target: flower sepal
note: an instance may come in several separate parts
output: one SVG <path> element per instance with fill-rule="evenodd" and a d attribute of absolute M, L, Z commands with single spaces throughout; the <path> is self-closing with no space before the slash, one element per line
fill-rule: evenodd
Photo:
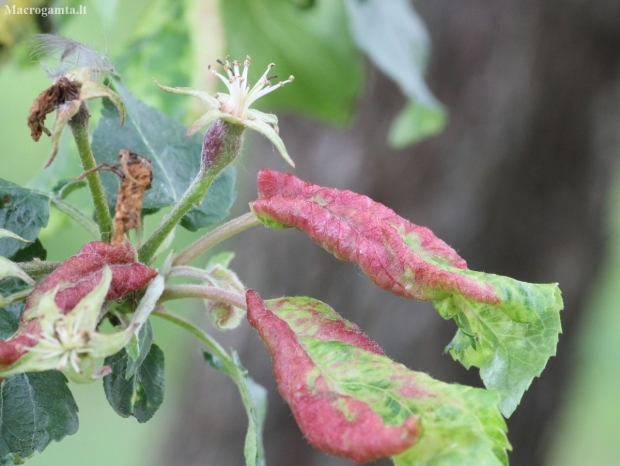
<path fill-rule="evenodd" d="M 44 294 L 35 308 L 28 313 L 27 320 L 38 323 L 39 330 L 28 336 L 37 342 L 34 346 L 27 348 L 25 353 L 10 366 L 0 369 L 0 378 L 19 373 L 44 371 L 54 369 L 61 371 L 71 380 L 77 383 L 88 383 L 102 377 L 110 372 L 110 368 L 102 365 L 104 358 L 120 351 L 130 340 L 138 324 L 133 323 L 121 331 L 109 334 L 100 333 L 97 329 L 102 308 L 112 280 L 112 270 L 106 265 L 103 269 L 102 277 L 98 285 L 80 301 L 72 310 L 65 314 L 55 303 L 55 297 L 59 290 L 58 286 Z"/>
<path fill-rule="evenodd" d="M 227 56 L 226 62 L 217 61 L 225 68 L 228 78 L 210 68 L 212 73 L 225 83 L 229 93 L 217 93 L 213 96 L 206 92 L 186 87 L 170 87 L 162 85 L 155 80 L 156 85 L 164 91 L 176 94 L 193 96 L 199 99 L 206 107 L 205 113 L 189 127 L 186 133 L 189 137 L 202 128 L 209 125 L 218 119 L 249 128 L 261 133 L 271 141 L 284 159 L 294 168 L 294 163 L 288 154 L 283 142 L 279 136 L 278 121 L 275 115 L 261 112 L 250 107 L 256 100 L 282 86 L 293 81 L 294 77 L 290 76 L 287 80 L 272 85 L 271 81 L 278 76 L 268 76 L 269 71 L 275 65 L 271 64 L 252 88 L 246 83 L 251 59 L 247 57 L 243 64 L 243 71 L 240 71 L 240 63 L 236 60 L 230 63 Z"/>

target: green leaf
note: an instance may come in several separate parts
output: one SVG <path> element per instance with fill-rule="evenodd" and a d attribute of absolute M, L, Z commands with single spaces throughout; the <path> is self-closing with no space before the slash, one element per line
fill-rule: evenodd
<path fill-rule="evenodd" d="M 60 441 L 67 435 L 73 435 L 78 430 L 77 406 L 67 385 L 67 378 L 57 370 L 37 373 L 27 373 L 10 376 L 5 379 L 0 387 L 0 441 L 0 458 L 12 457 L 16 464 L 21 463 L 20 459 L 29 457 L 36 451 L 42 452 L 52 440 Z"/>
<path fill-rule="evenodd" d="M 93 134 L 91 145 L 98 163 L 118 164 L 118 154 L 121 149 L 129 149 L 150 159 L 152 163 L 153 174 L 152 189 L 146 191 L 143 201 L 143 213 L 149 213 L 174 204 L 180 199 L 198 172 L 202 147 L 202 137 L 197 135 L 188 139 L 185 135 L 185 127 L 181 124 L 137 99 L 120 85 L 116 85 L 116 89 L 123 99 L 127 114 L 127 120 L 123 127 L 119 128 L 119 113 L 111 104 L 104 104 L 102 116 Z M 207 195 L 200 205 L 192 209 L 181 221 L 181 225 L 192 231 L 208 226 L 225 218 L 235 198 L 234 186 L 235 172 L 234 168 L 228 166 L 214 181 Z M 102 172 L 101 178 L 111 210 L 115 204 L 119 184 L 116 176 L 109 172 Z"/>
<path fill-rule="evenodd" d="M 8 259 L 4 257 L 0 256 L 0 280 L 10 277 L 14 277 L 19 278 L 23 281 L 31 285 L 35 284 L 34 280 L 27 274 L 15 263 Z"/>
<path fill-rule="evenodd" d="M 137 335 L 134 334 L 130 343 L 126 346 L 127 356 L 127 364 L 125 374 L 125 379 L 129 380 L 133 377 L 146 358 L 150 350 L 153 340 L 152 326 L 148 320 L 141 328 Z"/>
<path fill-rule="evenodd" d="M 328 452 L 347 457 L 359 462 L 370 461 L 381 456 L 394 455 L 396 465 L 507 465 L 505 449 L 510 447 L 505 435 L 506 425 L 497 408 L 499 397 L 496 392 L 437 381 L 423 373 L 415 372 L 387 358 L 378 346 L 350 322 L 339 316 L 331 307 L 317 300 L 305 297 L 282 298 L 268 301 L 263 304 L 251 290 L 248 295 L 248 320 L 257 330 L 270 351 L 280 392 L 289 404 L 303 433 L 313 445 Z"/>
<path fill-rule="evenodd" d="M 142 96 L 148 104 L 180 120 L 188 107 L 189 102 L 160 91 L 153 83 L 153 77 L 163 83 L 172 83 L 176 86 L 189 86 L 192 70 L 196 65 L 192 59 L 192 46 L 186 15 L 186 3 L 172 0 L 155 0 L 148 3 L 133 32 L 131 40 L 122 53 L 114 62 L 124 81 L 131 84 L 132 90 Z"/>
<path fill-rule="evenodd" d="M 25 306 L 25 301 L 20 301 L 12 303 L 0 308 L 0 340 L 6 340 L 14 334 L 18 328 L 20 318 Z M 12 258 L 13 261 L 20 261 L 24 262 L 32 260 L 37 257 L 44 261 L 46 257 L 46 252 L 38 239 L 34 243 L 25 248 L 18 251 Z M 0 295 L 5 296 L 9 296 L 15 293 L 22 292 L 30 286 L 18 278 L 10 278 L 0 282 Z"/>
<path fill-rule="evenodd" d="M 502 398 L 500 409 L 506 418 L 513 413 L 534 377 L 540 376 L 550 356 L 556 355 L 556 348 L 561 327 L 559 312 L 563 306 L 560 291 L 556 284 L 529 284 L 506 278 L 485 274 L 496 290 L 502 290 L 506 296 L 498 306 L 476 302 L 457 295 L 432 303 L 445 319 L 454 315 L 459 328 L 456 335 L 447 348 L 452 356 L 466 367 L 479 366 L 481 377 L 486 387 L 498 391 Z"/>
<path fill-rule="evenodd" d="M 269 63 L 276 63 L 275 71 L 284 79 L 291 75 L 295 76 L 294 84 L 261 99 L 259 104 L 301 112 L 331 123 L 345 123 L 351 119 L 356 101 L 362 89 L 363 75 L 362 62 L 346 28 L 346 16 L 341 2 L 332 1 L 318 2 L 313 8 L 300 9 L 288 0 L 228 0 L 220 3 L 226 37 L 227 51 L 233 59 L 243 60 L 247 54 L 253 59 L 249 82 L 253 83 L 264 71 Z"/>
<path fill-rule="evenodd" d="M 209 365 L 212 368 L 226 373 L 234 379 L 238 386 L 242 400 L 248 416 L 248 430 L 246 436 L 244 450 L 246 461 L 246 466 L 265 466 L 264 449 L 262 439 L 264 422 L 266 414 L 267 404 L 267 390 L 249 377 L 246 369 L 242 366 L 237 353 L 233 350 L 232 357 L 233 367 L 229 367 L 217 356 L 207 351 L 203 350 L 203 356 Z"/>
<path fill-rule="evenodd" d="M 419 104 L 413 101 L 409 101 L 404 108 L 394 119 L 390 127 L 388 135 L 388 144 L 393 148 L 400 149 L 425 139 L 442 131 L 445 125 L 447 113 L 441 108 Z"/>
<path fill-rule="evenodd" d="M 0 256 L 0 282 L 4 281 L 9 278 L 16 278 L 27 284 L 32 286 L 35 285 L 35 281 L 27 274 L 15 263 L 4 257 Z M 2 290 L 3 286 L 0 286 L 0 306 L 6 306 L 14 300 L 8 298 L 10 297 Z"/>
<path fill-rule="evenodd" d="M 47 252 L 40 240 L 37 238 L 35 241 L 28 245 L 24 248 L 19 250 L 10 258 L 13 262 L 27 262 L 36 259 L 43 261 L 47 259 Z"/>
<path fill-rule="evenodd" d="M 362 49 L 379 69 L 399 85 L 402 91 L 410 100 L 405 108 L 395 119 L 391 126 L 388 141 L 392 147 L 400 148 L 421 140 L 442 130 L 446 119 L 445 111 L 429 89 L 424 80 L 424 75 L 430 48 L 430 42 L 426 28 L 408 0 L 394 0 L 390 1 L 378 0 L 346 0 L 345 4 L 349 15 L 351 29 L 357 45 Z"/>
<path fill-rule="evenodd" d="M 163 402 L 164 394 L 164 355 L 161 349 L 153 342 L 146 357 L 133 377 L 126 379 L 128 360 L 128 354 L 124 349 L 118 353 L 105 359 L 105 364 L 112 368 L 112 373 L 104 377 L 104 388 L 108 401 L 115 411 L 123 417 L 134 416 L 141 424 L 151 419 Z"/>
<path fill-rule="evenodd" d="M 26 240 L 22 238 L 14 233 L 8 230 L 0 228 L 0 238 L 11 238 L 24 243 L 30 243 L 33 241 Z"/>
<path fill-rule="evenodd" d="M 8 230 L 29 241 L 35 240 L 41 229 L 47 225 L 49 218 L 49 200 L 43 195 L 4 180 L 0 179 L 0 228 Z M 29 245 L 10 238 L 0 238 L 0 256 L 11 257 L 18 251 Z"/>

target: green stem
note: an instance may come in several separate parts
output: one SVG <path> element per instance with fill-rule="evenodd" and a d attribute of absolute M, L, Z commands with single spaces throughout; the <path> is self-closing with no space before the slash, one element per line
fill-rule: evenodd
<path fill-rule="evenodd" d="M 190 333 L 203 343 L 208 349 L 210 353 L 221 361 L 221 366 L 217 366 L 218 369 L 230 376 L 238 388 L 240 395 L 248 416 L 249 424 L 248 431 L 245 442 L 244 451 L 246 459 L 246 464 L 250 466 L 255 466 L 262 463 L 257 462 L 257 457 L 262 456 L 262 443 L 256 438 L 260 435 L 261 427 L 252 400 L 253 398 L 249 388 L 249 382 L 246 370 L 241 366 L 237 355 L 234 351 L 232 356 L 227 353 L 218 343 L 202 330 L 190 322 L 177 315 L 168 312 L 160 307 L 158 311 L 157 308 L 152 314 L 169 321 Z"/>
<path fill-rule="evenodd" d="M 182 251 L 175 257 L 172 264 L 173 266 L 186 265 L 201 254 L 223 241 L 243 231 L 261 223 L 251 211 L 226 223 L 218 227 L 197 240 Z"/>
<path fill-rule="evenodd" d="M 83 214 L 83 213 L 67 202 L 61 199 L 48 195 L 49 198 L 52 205 L 65 214 L 86 230 L 91 235 L 96 238 L 99 236 L 99 232 L 97 224 L 90 218 Z"/>
<path fill-rule="evenodd" d="M 156 310 L 162 307 L 158 307 L 152 314 L 173 323 L 194 336 L 206 346 L 210 352 L 221 360 L 224 366 L 222 370 L 231 377 L 241 389 L 242 381 L 238 379 L 238 373 L 237 368 L 231 356 L 223 349 L 219 343 L 198 327 L 189 321 L 175 314 L 171 313 L 166 310 Z"/>
<path fill-rule="evenodd" d="M 203 173 L 201 170 L 181 199 L 177 202 L 169 213 L 164 218 L 161 223 L 149 238 L 138 251 L 138 258 L 141 263 L 149 263 L 152 258 L 159 247 L 187 212 L 194 206 L 200 203 L 206 194 L 210 186 L 218 173 Z"/>
<path fill-rule="evenodd" d="M 35 260 L 27 262 L 20 262 L 16 264 L 31 277 L 35 279 L 43 275 L 48 275 L 61 265 L 61 262 L 42 261 L 38 260 Z"/>
<path fill-rule="evenodd" d="M 99 227 L 101 240 L 105 242 L 109 241 L 112 230 L 112 219 L 109 212 L 105 194 L 98 171 L 94 171 L 86 176 L 95 208 L 95 216 Z M 88 124 L 89 114 L 83 103 L 77 114 L 69 121 L 69 125 L 72 131 L 83 167 L 84 171 L 92 169 L 97 165 L 89 143 Z"/>
<path fill-rule="evenodd" d="M 193 207 L 200 204 L 212 183 L 222 170 L 233 161 L 240 150 L 244 126 L 227 122 L 217 119 L 211 126 L 204 137 L 201 160 L 201 167 L 196 177 L 182 197 L 165 217 L 155 231 L 138 251 L 138 260 L 143 263 L 150 263 L 158 248 L 183 217 Z"/>

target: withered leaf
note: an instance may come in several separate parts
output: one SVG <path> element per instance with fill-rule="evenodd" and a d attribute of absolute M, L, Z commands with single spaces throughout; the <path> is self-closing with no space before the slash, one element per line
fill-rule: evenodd
<path fill-rule="evenodd" d="M 78 100 L 82 84 L 71 80 L 64 76 L 62 76 L 56 80 L 52 86 L 46 89 L 37 96 L 32 105 L 28 116 L 28 125 L 31 131 L 31 136 L 34 141 L 38 141 L 43 131 L 49 136 L 51 136 L 49 129 L 45 127 L 44 122 L 47 115 L 55 110 L 61 105 L 69 101 Z"/>
<path fill-rule="evenodd" d="M 77 180 L 81 179 L 93 171 L 102 170 L 108 170 L 114 172 L 121 182 L 118 193 L 114 221 L 114 234 L 110 244 L 117 245 L 124 243 L 126 232 L 141 225 L 141 213 L 144 194 L 146 190 L 150 189 L 153 176 L 150 159 L 135 153 L 127 149 L 123 149 L 119 153 L 118 158 L 120 163 L 116 165 L 101 164 L 90 170 L 85 171 Z"/>

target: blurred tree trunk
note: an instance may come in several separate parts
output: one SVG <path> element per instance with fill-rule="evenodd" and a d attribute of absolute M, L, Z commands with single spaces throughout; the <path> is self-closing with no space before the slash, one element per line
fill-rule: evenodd
<path fill-rule="evenodd" d="M 412 222 L 429 227 L 467 260 L 471 269 L 506 275 L 529 282 L 559 282 L 564 296 L 563 329 L 557 357 L 551 359 L 541 378 L 534 381 L 515 414 L 508 420 L 512 466 L 541 466 L 571 367 L 574 338 L 585 301 L 603 257 L 605 214 L 613 161 L 620 147 L 620 20 L 620 2 L 611 0 L 523 1 L 426 0 L 415 3 L 432 34 L 433 50 L 428 82 L 449 111 L 450 122 L 442 134 L 415 147 L 394 154 L 385 147 L 386 133 L 393 115 L 405 104 L 397 88 L 372 68 L 355 123 L 343 132 L 295 117 L 282 118 L 281 133 L 298 166 L 294 174 L 315 183 L 358 191 L 384 203 Z M 247 285 L 268 298 L 285 295 L 308 295 L 324 300 L 376 340 L 392 358 L 444 381 L 480 385 L 478 370 L 467 371 L 442 351 L 457 329 L 452 322 L 443 321 L 429 305 L 397 298 L 373 286 L 352 264 L 338 262 L 299 232 L 258 229 L 241 235 L 233 246 L 239 253 L 233 265 Z M 160 464 L 229 466 L 243 464 L 242 448 L 246 422 L 231 381 L 201 366 L 188 379 L 190 398 L 181 406 Z M 248 325 L 219 339 L 236 347 L 251 376 L 270 390 L 265 436 L 268 466 L 343 465 L 353 463 L 314 452 L 302 437 L 273 383 L 268 353 Z M 249 186 L 241 199 L 255 197 L 255 174 L 260 165 L 281 168 L 272 149 L 256 138 L 261 149 L 245 160 L 238 182 Z"/>

